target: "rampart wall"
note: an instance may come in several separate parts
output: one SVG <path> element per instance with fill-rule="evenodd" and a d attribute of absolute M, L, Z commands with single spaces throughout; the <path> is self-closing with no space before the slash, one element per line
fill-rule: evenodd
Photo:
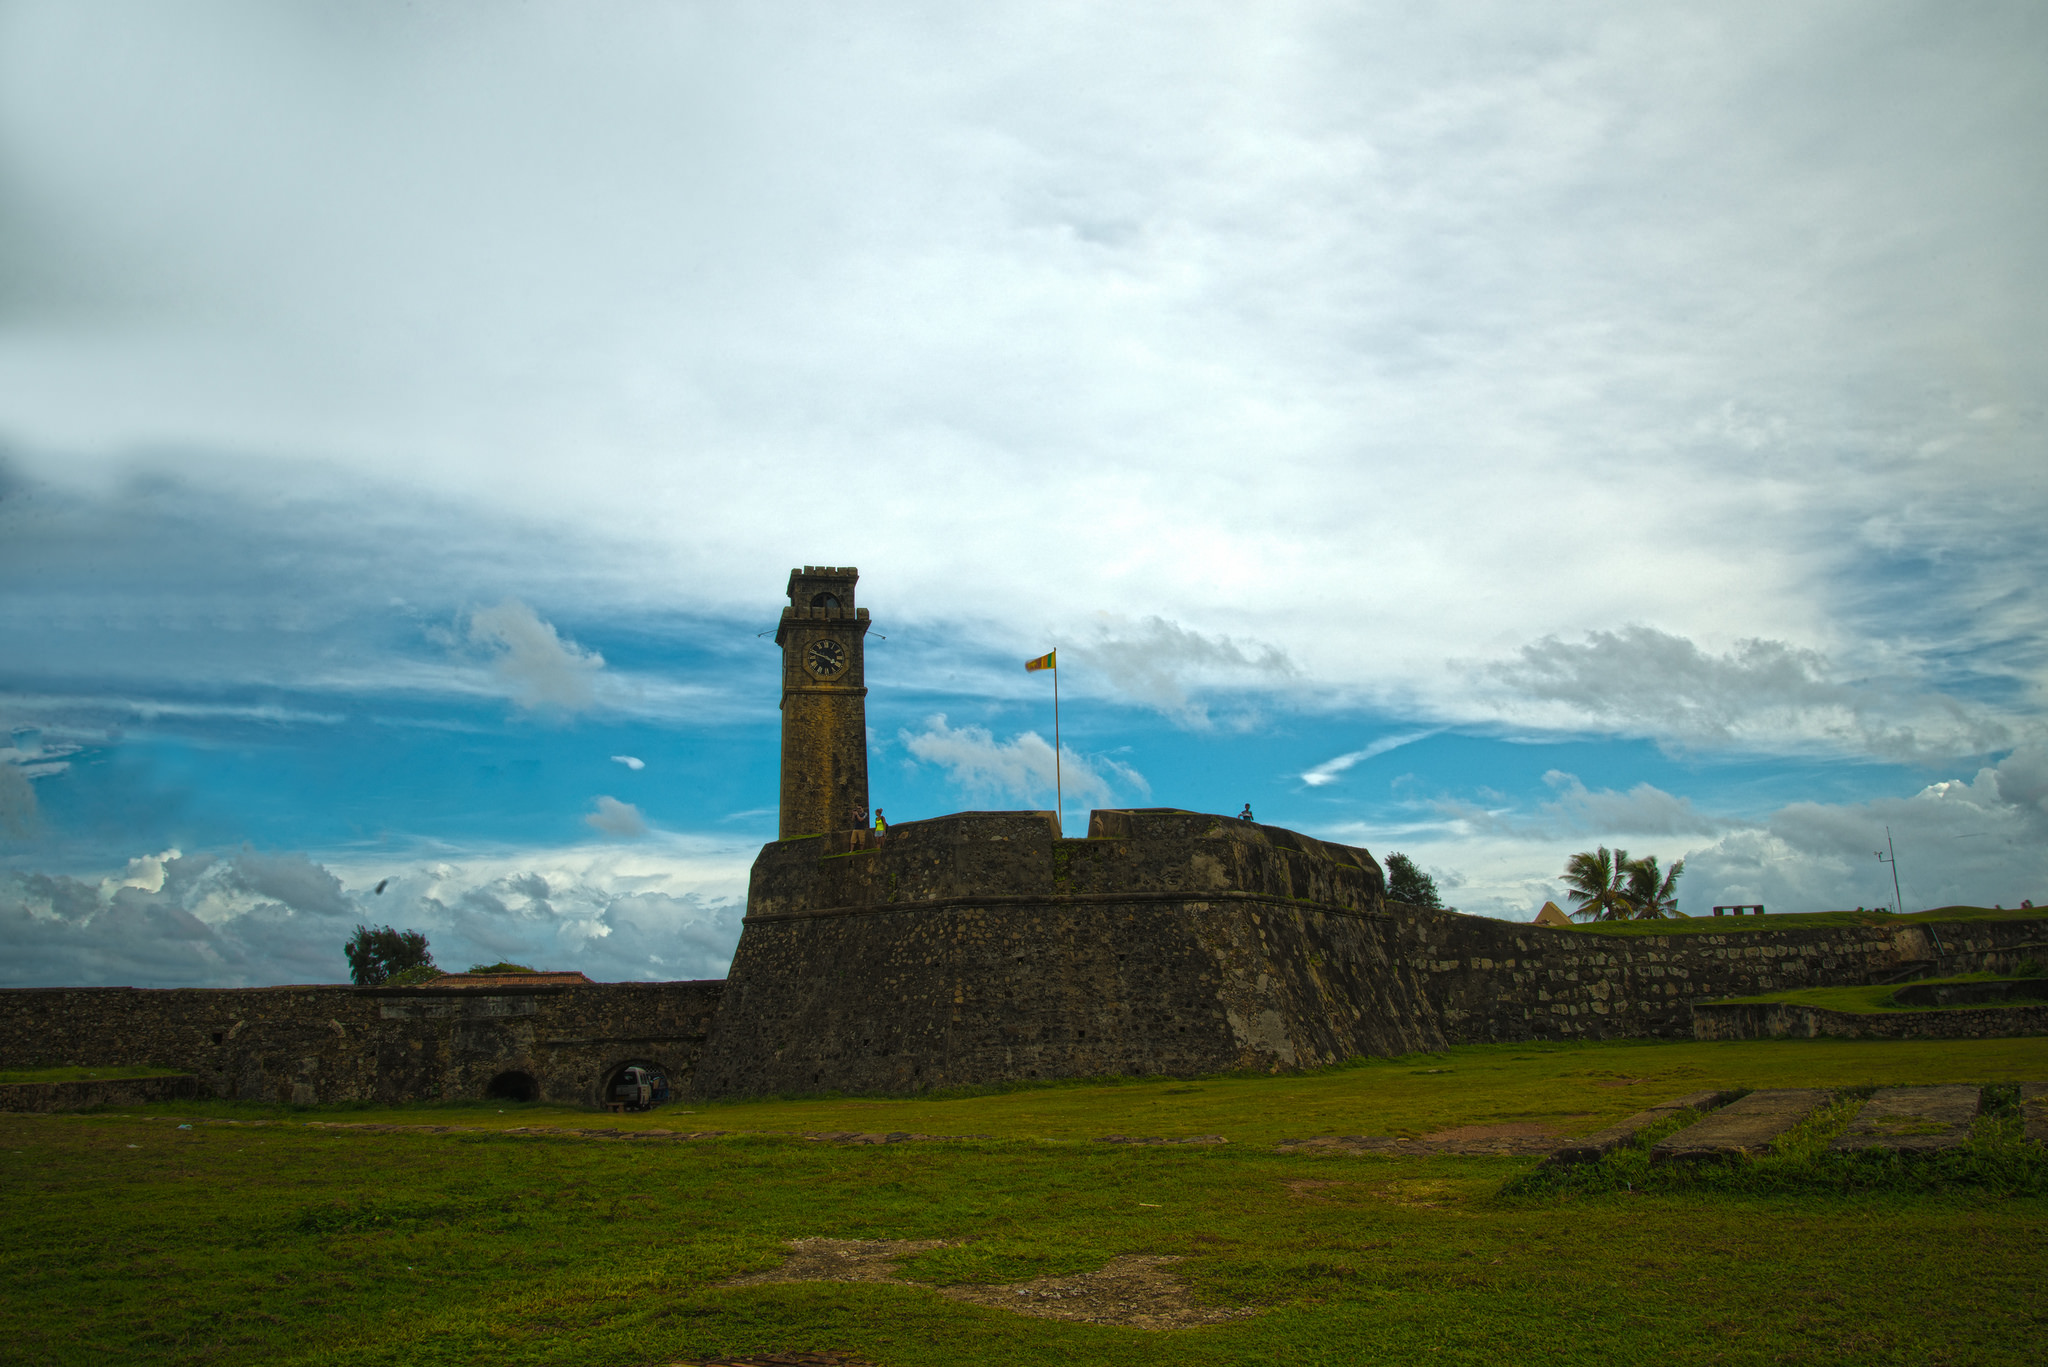
<path fill-rule="evenodd" d="M 374 987 L 309 986 L 244 989 L 12 989 L 0 991 L 0 1061 L 13 1068 L 144 1064 L 186 1070 L 215 1096 L 304 1103 L 355 1100 L 480 1099 L 495 1078 L 511 1073 L 531 1077 L 541 1099 L 595 1105 L 608 1077 L 627 1062 L 654 1062 L 679 1086 L 686 1086 L 721 1000 L 723 982 Z"/>
<path fill-rule="evenodd" d="M 543 1099 L 591 1105 L 626 1062 L 650 1062 L 699 1096 L 832 1091 L 886 1093 L 1019 1079 L 1293 1069 L 1469 1042 L 1694 1036 L 1694 1001 L 1798 987 L 1864 983 L 1915 970 L 2009 970 L 2042 954 L 2038 921 L 1709 929 L 1624 936 L 1510 923 L 1389 903 L 1381 870 L 1368 851 L 1230 818 L 1163 809 L 1094 812 L 1086 839 L 1062 839 L 1049 812 L 966 813 L 894 827 L 884 839 L 862 830 L 769 843 L 755 862 L 745 928 L 727 981 L 597 985 L 572 974 L 441 982 L 412 988 L 22 989 L 0 991 L 0 1064 L 16 1067 L 148 1064 L 188 1071 L 216 1096 L 292 1101 L 475 1099 L 505 1075 L 525 1075 Z"/>
<path fill-rule="evenodd" d="M 1922 927 L 1839 927 L 1613 937 L 1391 905 L 1380 868 L 1366 851 L 1230 818 L 1157 810 L 1095 812 L 1086 839 L 1061 839 L 1050 813 L 967 813 L 894 827 L 772 843 L 755 862 L 743 935 L 730 973 L 726 1010 L 697 1070 L 700 1095 L 817 1091 L 893 1092 L 1022 1078 L 1294 1068 L 1466 1042 L 1692 1035 L 1691 1000 L 1808 985 L 1859 983 L 1940 957 Z M 2032 926 L 1988 923 L 1939 928 L 1948 972 L 2001 965 Z"/>

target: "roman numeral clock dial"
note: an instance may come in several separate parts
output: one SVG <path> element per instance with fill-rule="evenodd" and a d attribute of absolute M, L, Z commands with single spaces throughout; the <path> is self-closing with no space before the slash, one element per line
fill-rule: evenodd
<path fill-rule="evenodd" d="M 809 644 L 804 655 L 804 663 L 810 673 L 821 680 L 829 680 L 844 672 L 848 663 L 848 652 L 841 642 L 831 639 L 818 639 Z"/>

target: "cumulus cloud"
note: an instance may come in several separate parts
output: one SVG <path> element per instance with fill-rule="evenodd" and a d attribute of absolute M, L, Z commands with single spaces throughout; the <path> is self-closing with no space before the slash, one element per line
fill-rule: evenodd
<path fill-rule="evenodd" d="M 1693 745 L 1755 745 L 1769 747 L 1818 743 L 1860 754 L 1920 762 L 1987 753 L 2013 743 L 2010 724 L 1986 710 L 1900 680 L 1842 680 L 1821 653 L 1774 640 L 1746 639 L 1726 653 L 1712 654 L 1685 637 L 1640 625 L 1590 633 L 1579 643 L 1550 637 L 1522 648 L 1515 660 L 1487 666 L 1486 673 L 1527 699 L 1554 705 L 1547 715 L 1555 723 L 1591 725 Z"/>
<path fill-rule="evenodd" d="M 1527 921 L 1546 900 L 1568 906 L 1559 877 L 1569 855 L 1597 844 L 1625 844 L 1631 854 L 1686 859 L 1679 906 L 1690 915 L 1708 914 L 1713 905 L 1761 903 L 1778 912 L 1799 912 L 1889 905 L 1893 895 L 1890 867 L 1876 860 L 1890 830 L 1907 911 L 1955 904 L 2016 906 L 2023 898 L 2048 905 L 2048 810 L 2042 790 L 2048 747 L 2032 744 L 1972 776 L 1930 784 L 1910 795 L 1847 803 L 1794 803 L 1753 819 L 1719 818 L 1646 784 L 1624 792 L 1586 789 L 1574 776 L 1555 772 L 1547 777 L 1556 796 L 1529 808 L 1450 801 L 1429 803 L 1427 819 L 1403 823 L 1350 821 L 1317 832 L 1376 850 L 1398 849 L 1460 876 L 1459 907 L 1467 912 Z"/>
<path fill-rule="evenodd" d="M 1360 763 L 1436 734 L 1438 730 L 1425 730 L 1381 738 L 1359 750 L 1342 754 L 1315 766 L 1298 776 L 1307 787 L 1321 787 L 1336 783 L 1342 774 Z"/>
<path fill-rule="evenodd" d="M 952 783 L 971 798 L 989 800 L 1011 798 L 1025 802 L 1050 802 L 1055 790 L 1054 748 L 1035 732 L 1027 731 L 1001 742 L 988 729 L 971 725 L 953 728 L 942 713 L 928 718 L 922 732 L 899 731 L 899 740 L 916 760 L 941 766 Z M 1078 805 L 1113 805 L 1118 787 L 1144 794 L 1151 792 L 1145 778 L 1134 769 L 1104 757 L 1085 757 L 1064 747 L 1059 756 L 1059 778 Z"/>
<path fill-rule="evenodd" d="M 599 832 L 619 838 L 633 838 L 647 834 L 648 826 L 637 806 L 603 794 L 594 799 L 595 810 L 584 817 L 586 823 Z"/>
<path fill-rule="evenodd" d="M 1104 612 L 1096 617 L 1090 638 L 1063 649 L 1062 660 L 1098 674 L 1114 689 L 1187 725 L 1203 728 L 1210 724 L 1209 708 L 1191 696 L 1191 691 L 1204 686 L 1270 686 L 1299 674 L 1284 650 L 1271 645 L 1239 642 L 1227 636 L 1206 634 L 1157 615 L 1135 620 Z"/>
<path fill-rule="evenodd" d="M 1898 875 L 1907 910 L 1956 904 L 2016 906 L 2023 898 L 2048 905 L 2048 814 L 2030 786 L 2048 757 L 2039 745 L 2013 754 L 1969 779 L 1938 782 L 1911 796 L 1851 804 L 1798 803 L 1780 810 L 1755 829 L 1735 832 L 1693 855 L 1688 867 L 1721 903 L 1758 902 L 1788 911 L 1887 905 L 1894 899 L 1891 870 L 1875 856 L 1886 848 L 1887 828 L 1898 857 Z"/>
<path fill-rule="evenodd" d="M 550 707 L 573 711 L 592 706 L 595 700 L 593 679 L 605 664 L 602 656 L 565 640 L 526 603 L 509 598 L 499 605 L 472 613 L 468 623 L 468 640 L 493 654 L 492 668 L 511 696 L 525 708 Z"/>
<path fill-rule="evenodd" d="M 624 851 L 538 850 L 341 871 L 302 854 L 164 854 L 136 860 L 144 872 L 92 880 L 14 870 L 0 871 L 0 985 L 242 986 L 347 980 L 342 945 L 357 922 L 389 923 L 426 932 L 439 963 L 455 967 L 504 959 L 583 971 L 598 980 L 696 978 L 722 976 L 738 937 L 746 874 L 744 854 L 673 843 Z M 382 897 L 371 894 L 375 880 L 387 885 Z"/>

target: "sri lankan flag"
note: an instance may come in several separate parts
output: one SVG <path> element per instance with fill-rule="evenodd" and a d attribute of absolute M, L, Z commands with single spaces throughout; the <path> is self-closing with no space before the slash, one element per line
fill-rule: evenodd
<path fill-rule="evenodd" d="M 1037 658 L 1025 661 L 1025 667 L 1028 672 L 1056 669 L 1056 650 Z"/>

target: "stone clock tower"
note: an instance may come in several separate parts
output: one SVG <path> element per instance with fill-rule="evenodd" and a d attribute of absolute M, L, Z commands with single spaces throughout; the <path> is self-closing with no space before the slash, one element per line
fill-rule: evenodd
<path fill-rule="evenodd" d="M 868 827 L 869 821 L 865 714 L 864 637 L 870 626 L 868 612 L 854 604 L 858 570 L 852 567 L 807 566 L 791 572 L 787 590 L 791 605 L 783 609 L 774 640 L 783 653 L 781 773 L 779 839 Z"/>

